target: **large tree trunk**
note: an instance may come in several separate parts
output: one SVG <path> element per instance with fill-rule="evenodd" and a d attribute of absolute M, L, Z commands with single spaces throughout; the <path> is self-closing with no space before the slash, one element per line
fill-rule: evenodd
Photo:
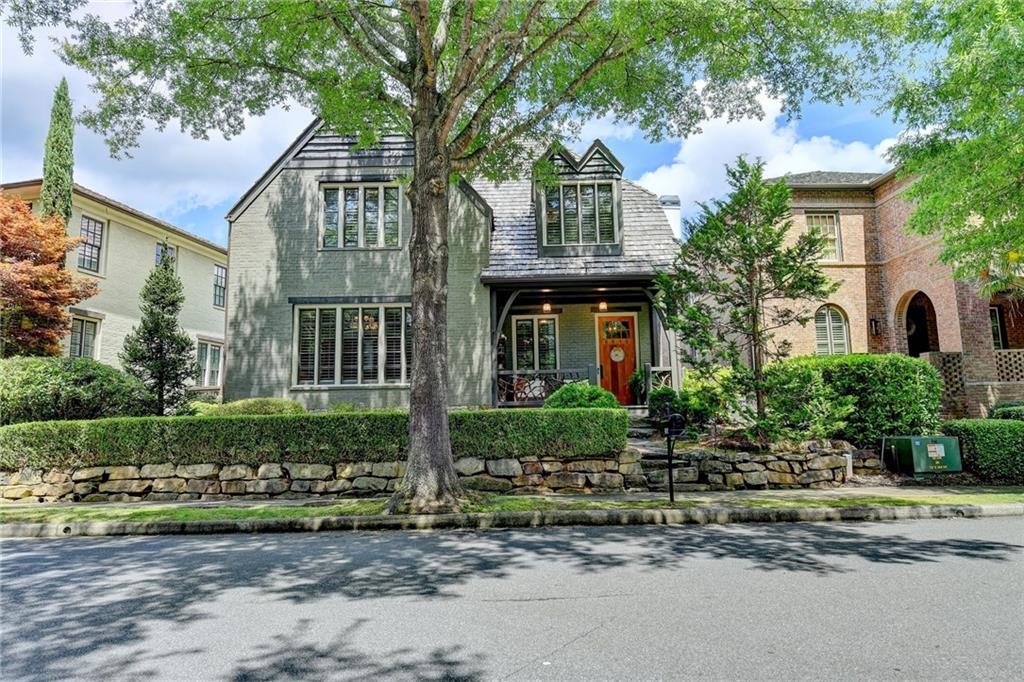
<path fill-rule="evenodd" d="M 412 229 L 410 251 L 412 281 L 412 355 L 410 399 L 409 449 L 406 474 L 389 503 L 389 512 L 434 513 L 458 510 L 461 490 L 452 455 L 449 432 L 448 405 L 447 284 L 450 162 L 445 144 L 440 138 L 440 120 L 436 93 L 421 93 L 417 116 L 412 122 L 415 148 L 414 176 L 409 192 L 412 208 Z"/>

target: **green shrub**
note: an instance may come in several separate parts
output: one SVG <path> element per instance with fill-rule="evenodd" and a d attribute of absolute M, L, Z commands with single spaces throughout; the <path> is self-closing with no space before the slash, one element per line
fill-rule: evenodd
<path fill-rule="evenodd" d="M 1024 420 L 1024 406 L 1005 406 L 993 410 L 991 417 L 995 419 L 1009 419 Z"/>
<path fill-rule="evenodd" d="M 628 381 L 628 386 L 637 404 L 642 404 L 646 402 L 646 375 L 642 367 L 638 367 L 630 377 Z"/>
<path fill-rule="evenodd" d="M 831 385 L 826 384 L 819 366 L 815 363 L 786 360 L 768 365 L 765 370 L 765 393 L 767 418 L 761 429 L 772 438 L 782 438 L 794 440 L 831 438 L 847 426 L 847 419 L 854 409 L 855 397 L 847 395 L 838 395 Z"/>
<path fill-rule="evenodd" d="M 841 419 L 847 423 L 833 433 L 833 437 L 847 440 L 859 447 L 874 447 L 884 436 L 929 434 L 937 432 L 939 426 L 940 400 L 942 385 L 938 371 L 925 361 L 898 354 L 790 358 L 774 365 L 771 369 L 793 379 L 779 379 L 780 384 L 798 386 L 800 380 L 810 381 L 809 377 L 820 375 L 826 401 L 846 401 L 852 397 L 852 411 Z M 783 391 L 776 394 L 776 418 L 784 422 L 797 423 L 806 419 L 799 414 L 801 405 L 817 397 L 805 391 L 797 395 L 788 395 Z M 821 421 L 837 418 L 826 415 Z M 836 414 L 844 411 L 839 403 Z M 819 409 L 827 406 L 819 401 Z"/>
<path fill-rule="evenodd" d="M 1018 484 L 1024 484 L 1024 421 L 1001 419 L 965 419 L 945 422 L 943 429 L 945 434 L 959 438 L 964 469 L 990 481 Z"/>
<path fill-rule="evenodd" d="M 727 374 L 724 370 L 715 375 L 713 379 L 702 378 L 690 373 L 685 376 L 674 407 L 684 418 L 692 430 L 698 430 L 709 423 L 718 421 L 725 417 L 728 410 L 728 397 L 721 382 L 727 378 Z"/>
<path fill-rule="evenodd" d="M 675 407 L 678 400 L 678 395 L 675 390 L 670 387 L 664 386 L 663 387 L 655 388 L 651 391 L 647 401 L 649 418 L 654 423 L 661 423 L 667 412 L 671 412 L 675 411 Z"/>
<path fill-rule="evenodd" d="M 140 415 L 150 411 L 152 397 L 140 381 L 117 369 L 90 359 L 57 357 L 18 357 L 0 360 L 0 425 L 32 421 L 92 419 L 105 417 Z"/>
<path fill-rule="evenodd" d="M 408 412 L 379 410 L 370 412 L 241 416 L 149 417 L 24 423 L 0 428 L 0 470 L 16 470 L 26 466 L 45 469 L 161 463 L 242 463 L 256 465 L 265 462 L 335 463 L 342 461 L 392 461 L 405 459 L 408 443 Z M 625 446 L 629 419 L 625 410 L 571 409 L 453 411 L 450 416 L 453 451 L 456 457 L 472 456 L 490 459 L 519 456 L 597 457 L 617 452 Z"/>
<path fill-rule="evenodd" d="M 191 407 L 203 416 L 261 415 L 284 414 L 300 414 L 305 412 L 304 407 L 298 401 L 276 398 L 252 398 L 217 404 L 192 403 Z"/>
<path fill-rule="evenodd" d="M 994 417 L 996 411 L 1002 410 L 1004 408 L 1013 408 L 1024 407 L 1024 400 L 1011 400 L 1009 401 L 1002 401 L 996 403 L 989 408 L 988 413 L 990 418 Z"/>
<path fill-rule="evenodd" d="M 546 399 L 544 408 L 556 408 L 560 409 L 573 408 L 622 408 L 614 394 L 598 386 L 587 383 L 570 383 L 562 386 Z"/>

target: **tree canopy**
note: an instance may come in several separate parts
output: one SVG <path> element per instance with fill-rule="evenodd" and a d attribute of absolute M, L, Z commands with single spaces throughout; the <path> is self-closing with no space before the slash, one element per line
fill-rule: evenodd
<path fill-rule="evenodd" d="M 1017 0 L 913 0 L 909 22 L 911 43 L 932 56 L 915 77 L 903 77 L 888 102 L 910 130 L 891 153 L 902 166 L 902 175 L 915 179 L 906 195 L 917 204 L 907 226 L 916 233 L 942 235 L 942 260 L 953 265 L 957 277 L 977 281 L 986 292 L 1009 290 L 1019 295 L 1024 293 L 1024 144 L 1024 4 Z"/>

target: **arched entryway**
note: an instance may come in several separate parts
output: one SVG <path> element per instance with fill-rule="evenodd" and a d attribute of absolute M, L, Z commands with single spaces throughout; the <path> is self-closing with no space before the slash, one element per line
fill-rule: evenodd
<path fill-rule="evenodd" d="M 905 320 L 908 354 L 913 357 L 917 357 L 926 352 L 936 352 L 940 350 L 937 323 L 935 310 L 931 300 L 924 292 L 918 291 L 911 298 L 907 304 Z"/>

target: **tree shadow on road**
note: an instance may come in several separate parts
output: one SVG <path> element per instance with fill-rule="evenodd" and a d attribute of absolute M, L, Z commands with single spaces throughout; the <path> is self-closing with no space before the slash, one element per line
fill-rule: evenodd
<path fill-rule="evenodd" d="M 740 559 L 754 570 L 794 572 L 820 576 L 845 572 L 850 558 L 877 564 L 913 564 L 946 560 L 1005 561 L 1024 548 L 1020 544 L 976 539 L 920 540 L 906 536 L 897 525 L 884 533 L 868 532 L 880 524 L 752 524 L 739 526 L 672 526 L 571 528 L 519 531 L 212 536 L 6 541 L 0 546 L 0 604 L 5 615 L 0 653 L 8 679 L 143 676 L 157 663 L 155 652 L 147 654 L 147 630 L 155 620 L 182 626 L 218 616 L 207 607 L 228 589 L 256 589 L 262 600 L 304 604 L 330 599 L 411 598 L 456 599 L 469 579 L 498 579 L 537 563 L 551 562 L 583 575 L 627 567 L 643 570 L 681 569 L 691 560 Z M 437 650 L 418 661 L 412 651 L 394 653 L 408 671 L 380 669 L 378 658 L 350 649 L 343 637 L 326 650 L 302 641 L 302 632 L 293 632 L 268 645 L 265 658 L 246 662 L 238 671 L 238 679 L 261 679 L 267 669 L 286 679 L 290 674 L 287 651 L 302 659 L 306 671 L 319 665 L 349 666 L 355 678 L 396 675 L 418 679 L 473 678 L 477 657 L 457 650 Z M 95 671 L 80 666 L 81 658 L 109 647 L 120 653 L 137 645 L 139 650 Z"/>

